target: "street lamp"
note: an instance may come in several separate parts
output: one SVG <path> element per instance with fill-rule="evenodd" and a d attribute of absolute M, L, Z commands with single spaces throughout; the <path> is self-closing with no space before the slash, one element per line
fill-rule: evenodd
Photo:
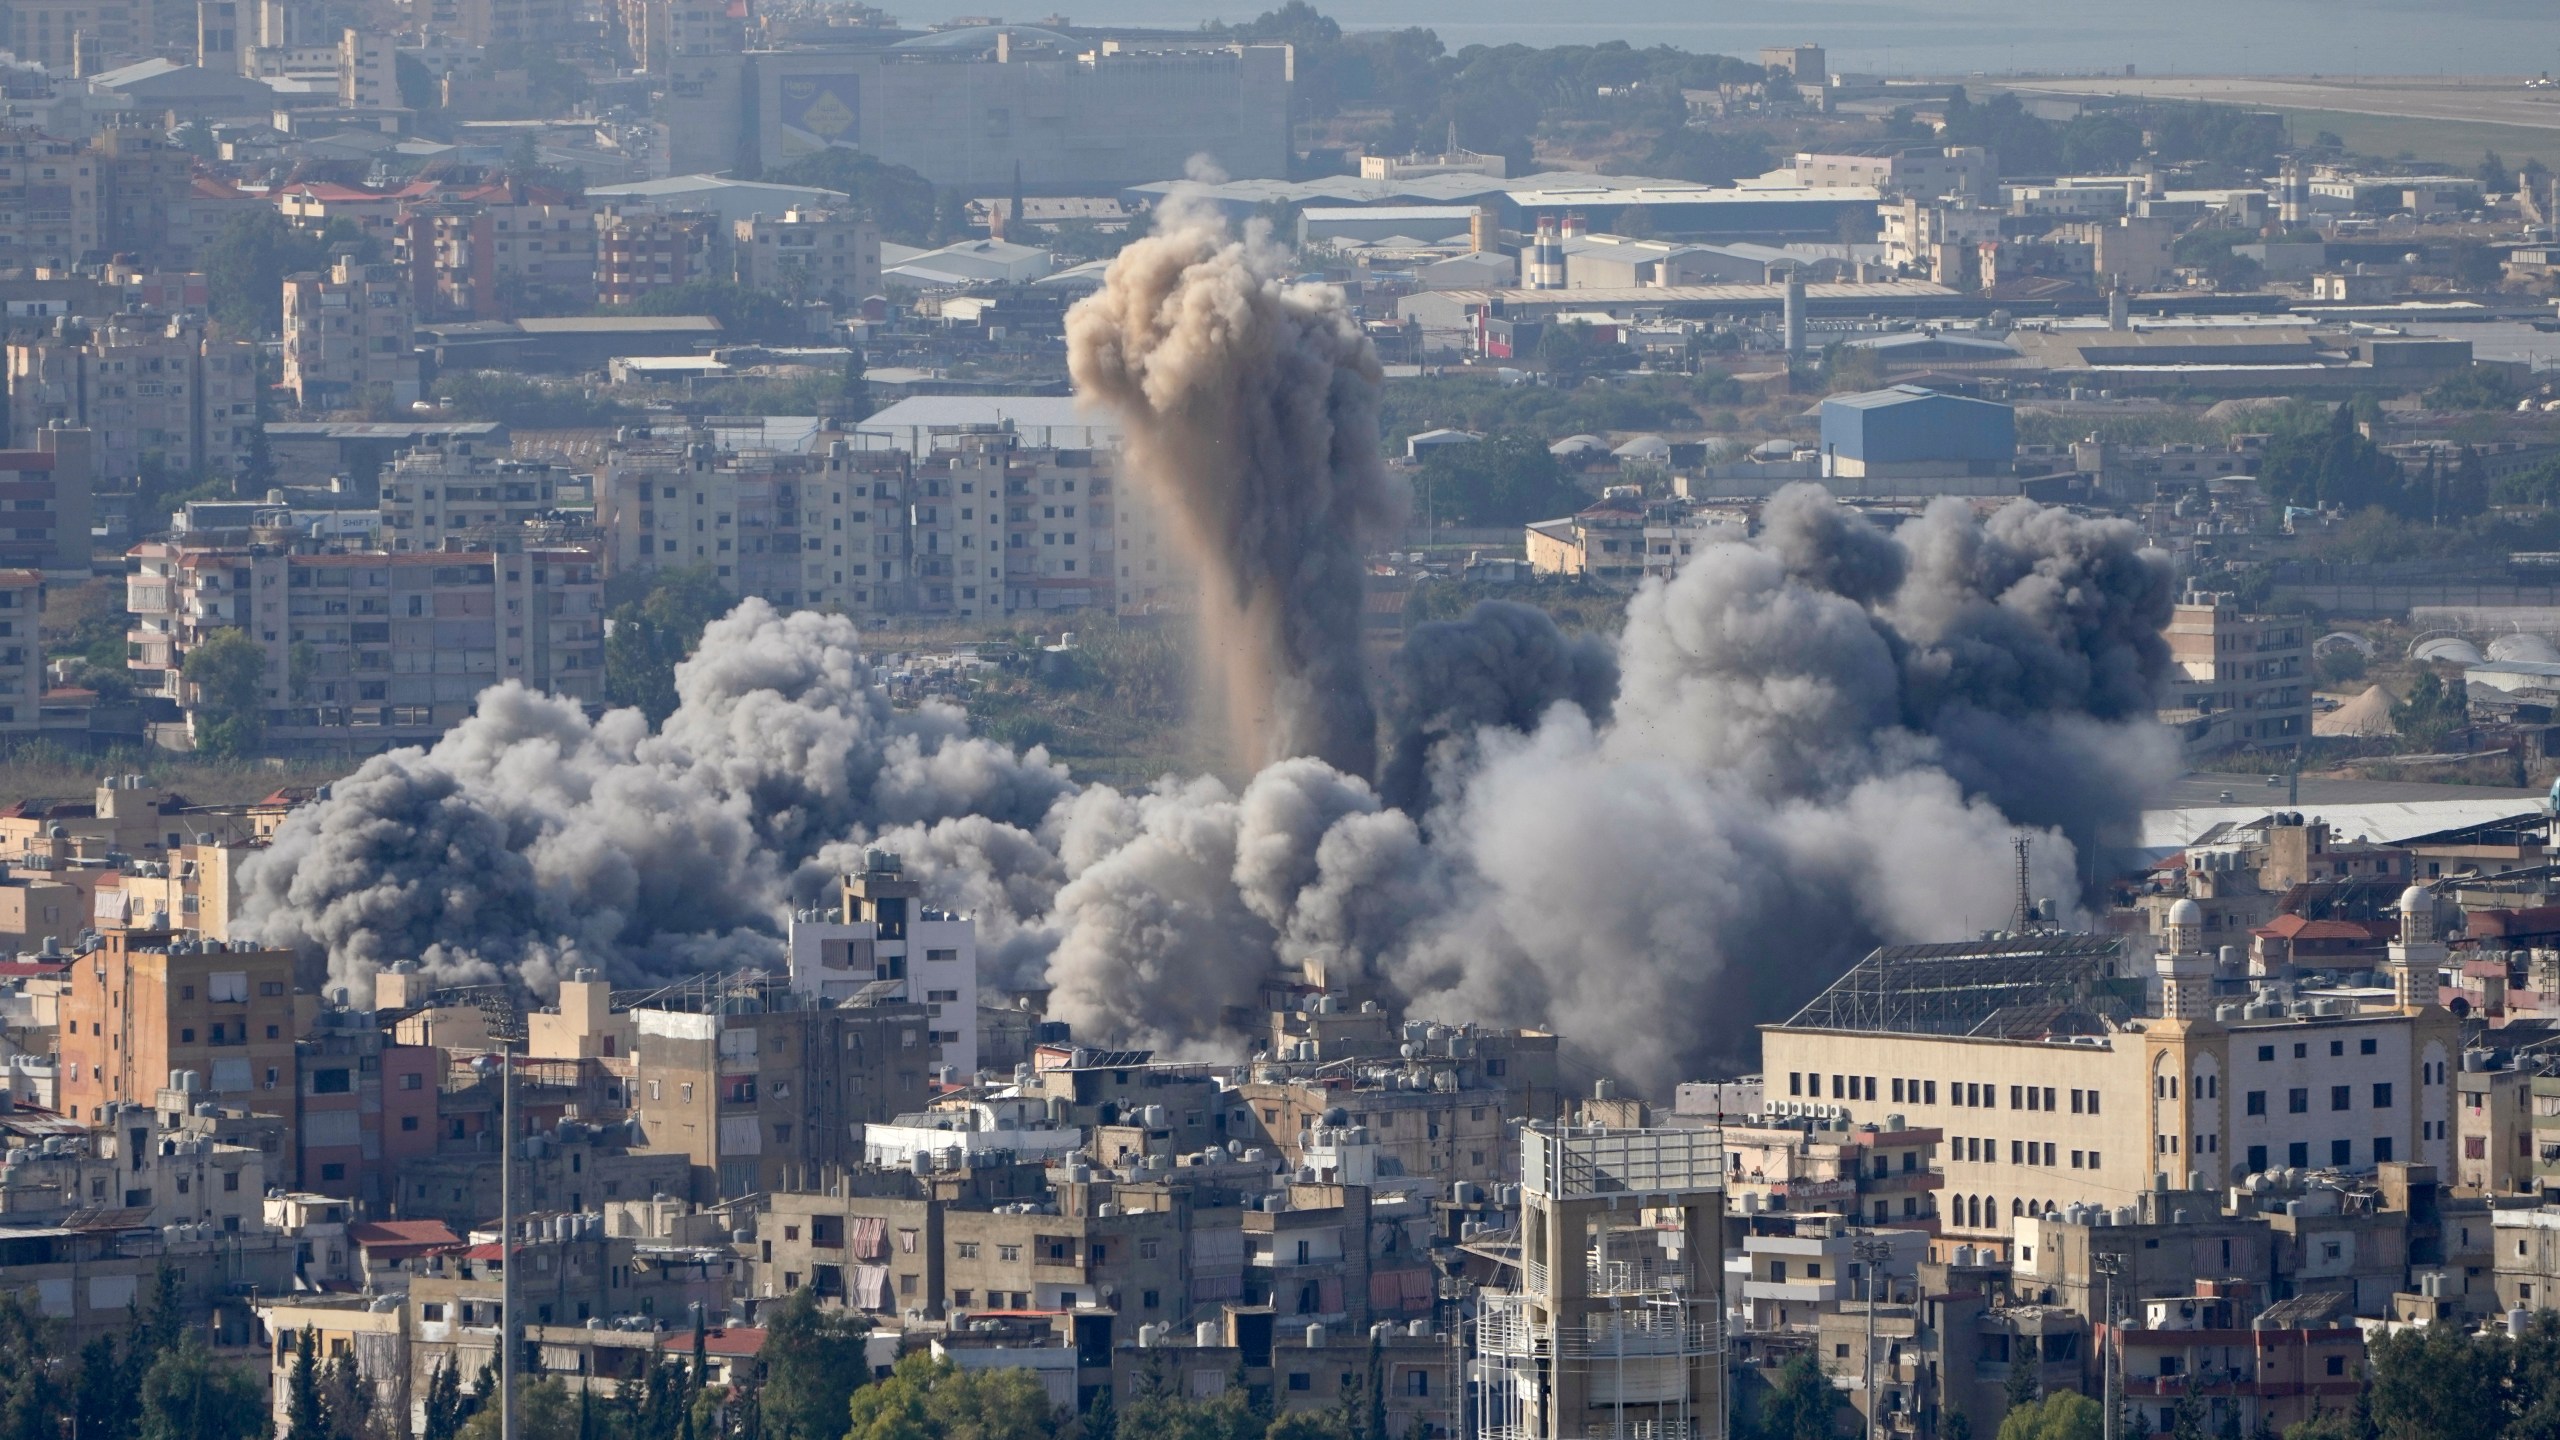
<path fill-rule="evenodd" d="M 1867 1405 L 1866 1440 L 1875 1440 L 1880 1417 L 1881 1403 L 1875 1386 L 1876 1314 L 1876 1282 L 1879 1268 L 1893 1256 L 1893 1246 L 1886 1241 L 1873 1237 L 1854 1240 L 1852 1249 L 1865 1263 L 1867 1285 L 1865 1354 L 1863 1382 Z"/>

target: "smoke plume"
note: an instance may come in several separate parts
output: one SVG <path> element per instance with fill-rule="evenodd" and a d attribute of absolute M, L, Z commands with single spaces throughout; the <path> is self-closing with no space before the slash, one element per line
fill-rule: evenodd
<path fill-rule="evenodd" d="M 1176 211 L 1112 262 L 1103 289 L 1077 305 L 1066 320 L 1070 370 L 1079 392 L 1108 406 L 1124 424 L 1126 461 L 1200 578 L 1199 631 L 1236 760 L 1247 769 L 1304 754 L 1365 776 L 1374 757 L 1375 723 L 1361 667 L 1361 594 L 1367 542 L 1384 534 L 1401 507 L 1376 443 L 1379 363 L 1338 288 L 1287 283 L 1288 257 L 1257 227 L 1239 239 L 1211 214 Z"/>
<path fill-rule="evenodd" d="M 414 959 L 440 980 L 515 978 L 540 991 L 578 964 L 628 983 L 777 958 L 782 925 L 873 843 L 898 850 L 936 903 L 977 917 L 985 984 L 1050 989 L 1052 1013 L 1087 1041 L 1234 1057 L 1253 1045 L 1275 983 L 1309 982 L 1428 1018 L 1540 1026 L 1645 1086 L 1753 1061 L 1752 1026 L 1784 1015 L 1873 944 L 1956 938 L 2005 921 L 2015 901 L 2010 837 L 2032 831 L 2036 894 L 2075 903 L 2077 856 L 2128 826 L 2176 756 L 2150 709 L 2167 664 L 2168 573 L 2131 526 L 2016 501 L 1986 517 L 1951 499 L 1888 534 L 1808 484 L 1773 496 L 1754 540 L 1713 545 L 1634 591 L 1615 642 L 1565 636 L 1536 609 L 1499 602 L 1415 631 L 1393 671 L 1380 724 L 1360 662 L 1363 541 L 1394 509 L 1376 451 L 1376 363 L 1335 291 L 1283 284 L 1277 251 L 1179 216 L 1124 253 L 1070 322 L 1075 377 L 1127 424 L 1130 463 L 1198 564 L 1204 620 L 1247 778 L 1165 776 L 1142 790 L 1074 786 L 1048 757 L 976 739 L 948 706 L 895 711 L 868 681 L 851 621 L 744 602 L 677 671 L 680 706 L 662 728 L 502 685 L 437 746 L 379 756 L 287 822 L 244 871 L 246 928 L 362 993 L 378 965 Z"/>

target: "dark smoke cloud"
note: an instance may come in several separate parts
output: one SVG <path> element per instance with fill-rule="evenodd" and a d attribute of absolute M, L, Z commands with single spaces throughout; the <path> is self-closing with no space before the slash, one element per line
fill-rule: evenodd
<path fill-rule="evenodd" d="M 1386 734 L 1379 788 L 1389 804 L 1418 813 L 1429 808 L 1433 773 L 1462 775 L 1472 767 L 1477 732 L 1488 727 L 1519 731 L 1533 730 L 1551 705 L 1570 702 L 1595 721 L 1608 718 L 1618 684 L 1617 665 L 1606 640 L 1588 635 L 1567 638 L 1547 612 L 1512 601 L 1483 601 L 1460 620 L 1428 622 L 1413 629 L 1398 657 L 1385 706 Z"/>
<path fill-rule="evenodd" d="M 1213 215 L 1174 211 L 1113 261 L 1102 289 L 1076 306 L 1066 319 L 1070 370 L 1080 393 L 1109 407 L 1122 420 L 1129 469 L 1161 512 L 1199 579 L 1203 657 L 1223 681 L 1219 696 L 1236 761 L 1247 769 L 1304 754 L 1364 776 L 1372 769 L 1376 727 L 1361 669 L 1361 598 L 1368 542 L 1383 536 L 1404 507 L 1377 445 L 1379 362 L 1338 287 L 1287 283 L 1291 257 L 1257 228 L 1237 238 Z"/>

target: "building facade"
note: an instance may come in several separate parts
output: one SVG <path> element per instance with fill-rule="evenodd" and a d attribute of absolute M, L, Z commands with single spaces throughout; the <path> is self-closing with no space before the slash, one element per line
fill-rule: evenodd
<path fill-rule="evenodd" d="M 306 272 L 287 277 L 283 293 L 283 384 L 303 409 L 317 409 L 359 404 L 378 397 L 404 406 L 420 398 L 420 369 L 413 338 L 415 318 L 408 278 L 396 264 L 361 264 L 352 254 L 339 254 L 327 272 Z"/>

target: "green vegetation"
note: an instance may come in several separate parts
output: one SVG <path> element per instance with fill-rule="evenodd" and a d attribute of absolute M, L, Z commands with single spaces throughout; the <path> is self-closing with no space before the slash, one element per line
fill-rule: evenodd
<path fill-rule="evenodd" d="M 2405 517 L 2427 514 L 2429 497 L 2407 484 L 2401 466 L 2359 430 L 2353 406 L 2341 404 L 2328 412 L 2322 424 L 2292 410 L 2277 413 L 2277 424 L 2270 434 L 2260 476 L 2260 485 L 2273 501 L 2308 508 L 2341 508 L 2353 512 L 2375 507 Z"/>
<path fill-rule="evenodd" d="M 2102 1433 L 2102 1407 L 2098 1402 L 2075 1391 L 2059 1391 L 2012 1408 L 2003 1420 L 1997 1433 L 1998 1440 L 2098 1440 Z"/>
<path fill-rule="evenodd" d="M 2220 289 L 2249 289 L 2262 278 L 2262 267 L 2255 261 L 2236 253 L 2236 245 L 2255 241 L 2260 238 L 2256 232 L 2242 229 L 2205 228 L 2187 232 L 2174 242 L 2173 257 L 2179 265 L 2199 268 Z"/>
<path fill-rule="evenodd" d="M 2175 411 L 2094 416 L 2021 407 L 2014 415 L 2020 445 L 2071 445 L 2093 437 L 2101 443 L 2122 446 L 2217 443 L 2229 439 L 2223 428 L 2194 415 Z"/>
<path fill-rule="evenodd" d="M 927 245 L 948 243 L 961 237 L 964 230 L 947 230 L 945 209 L 931 182 L 916 172 L 851 149 L 832 147 L 753 177 L 772 183 L 811 186 L 850 195 L 853 207 L 877 223 L 884 238 L 900 244 Z"/>
<path fill-rule="evenodd" d="M 261 205 L 234 217 L 220 236 L 208 246 L 201 265 L 208 279 L 210 312 L 226 329 L 241 336 L 272 335 L 281 330 L 282 284 L 287 275 L 324 268 L 334 247 L 348 243 L 368 252 L 376 248 L 353 221 L 341 216 L 317 236 L 298 230 L 275 209 Z"/>
<path fill-rule="evenodd" d="M 663 723 L 679 704 L 673 669 L 692 653 L 708 623 L 733 608 L 737 598 L 721 586 L 709 567 L 690 567 L 615 577 L 608 599 L 610 624 L 605 657 L 605 698 L 608 704 L 641 708 L 653 727 Z"/>
<path fill-rule="evenodd" d="M 2339 150 L 2355 155 L 2393 160 L 2403 156 L 2465 170 L 2485 151 L 2493 150 L 2520 168 L 2531 162 L 2560 167 L 2560 129 L 2302 109 L 2274 111 L 2296 135 L 2319 136 Z"/>
<path fill-rule="evenodd" d="M 779 380 L 739 379 L 697 393 L 697 398 L 711 407 L 711 413 L 731 415 L 812 415 L 858 421 L 876 410 L 863 377 L 864 359 L 858 352 L 849 357 L 840 373 L 811 375 Z"/>
<path fill-rule="evenodd" d="M 197 750 L 215 758 L 238 759 L 255 753 L 263 738 L 266 695 L 264 683 L 265 651 L 245 631 L 226 627 L 215 631 L 188 654 L 182 666 L 184 678 L 195 694 L 193 725 Z"/>
<path fill-rule="evenodd" d="M 2475 365 L 2426 391 L 2423 398 L 2428 407 L 2439 410 L 2507 410 L 2513 408 L 2522 393 L 2510 374 L 2504 367 Z"/>
<path fill-rule="evenodd" d="M 1297 47 L 1297 119 L 1314 122 L 1353 112 L 1380 112 L 1384 116 L 1358 136 L 1361 143 L 1392 152 L 1442 145 L 1453 124 L 1461 146 L 1507 157 L 1516 175 L 1531 169 L 1534 136 L 1544 127 L 1587 120 L 1634 132 L 1671 133 L 1686 124 L 1681 90 L 1764 79 L 1763 68 L 1748 61 L 1663 47 L 1637 49 L 1619 41 L 1599 45 L 1467 47 L 1452 56 L 1433 32 L 1422 29 L 1347 32 L 1304 0 L 1290 2 L 1247 23 L 1209 28 L 1244 39 L 1285 41 Z"/>
<path fill-rule="evenodd" d="M 265 1440 L 272 1432 L 262 1373 L 213 1357 L 189 1330 L 179 1274 L 164 1266 L 120 1336 L 102 1336 L 81 1348 L 76 1356 L 59 1353 L 55 1327 L 29 1309 L 17 1291 L 0 1292 L 0 1434 L 12 1440 L 48 1440 L 73 1433 L 85 1440 Z"/>
<path fill-rule="evenodd" d="M 1023 632 L 1002 633 L 979 647 L 980 656 L 998 662 L 970 691 L 967 704 L 974 730 L 1016 747 L 1044 746 L 1081 779 L 1140 784 L 1170 770 L 1191 773 L 1214 767 L 1194 746 L 1190 734 L 1190 633 L 1178 625 L 1120 621 L 1103 614 L 1081 614 L 1059 622 L 1074 627 L 1075 649 L 1052 654 L 1039 648 L 1037 636 Z"/>
<path fill-rule="evenodd" d="M 437 401 L 464 420 L 500 422 L 514 428 L 535 429 L 607 427 L 617 425 L 641 413 L 626 403 L 593 397 L 581 386 L 552 385 L 507 372 L 485 370 L 454 372 L 438 378 L 432 391 Z"/>
<path fill-rule="evenodd" d="M 1697 376 L 1635 375 L 1574 387 L 1505 384 L 1494 378 L 1474 376 L 1432 376 L 1391 380 L 1385 385 L 1380 426 L 1392 448 L 1400 452 L 1404 438 L 1436 427 L 1513 433 L 1550 440 L 1574 433 L 1689 428 L 1698 424 L 1700 402 L 1728 404 L 1741 398 L 1727 376 L 1715 374 Z"/>
<path fill-rule="evenodd" d="M 2433 669 L 2420 669 L 2407 697 L 2393 705 L 2390 718 L 2406 749 L 2414 753 L 2430 753 L 2440 749 L 2448 737 L 2468 725 L 2466 687 L 2459 683 L 2449 684 Z"/>
<path fill-rule="evenodd" d="M 1469 527 L 1512 526 L 1572 513 L 1583 506 L 1587 499 L 1542 442 L 1517 435 L 1496 435 L 1476 443 L 1433 446 L 1416 479 L 1417 513 L 1436 523 L 1448 520 Z"/>
<path fill-rule="evenodd" d="M 1943 143 L 1990 148 L 2003 175 L 2117 172 L 2147 154 L 2163 163 L 2200 163 L 2229 173 L 2270 168 L 2288 143 L 2282 123 L 2271 116 L 2234 107 L 2201 103 L 2122 106 L 2086 112 L 2065 123 L 2048 122 L 2033 115 L 2013 93 L 2001 92 L 1976 105 L 1960 88 L 1946 105 Z"/>
<path fill-rule="evenodd" d="M 842 1440 L 1047 1440 L 1058 1433 L 1065 1418 L 1050 1400 L 1041 1381 L 1025 1370 L 1012 1368 L 962 1370 L 950 1362 L 917 1352 L 900 1360 L 889 1377 L 856 1390 L 848 1403 L 851 1425 Z"/>
<path fill-rule="evenodd" d="M 1748 1413 L 1736 1412 L 1735 1435 L 1753 1440 L 1834 1440 L 1842 1433 L 1836 1416 L 1840 1408 L 1838 1393 L 1811 1354 L 1800 1352 L 1787 1361 L 1768 1384 Z"/>

